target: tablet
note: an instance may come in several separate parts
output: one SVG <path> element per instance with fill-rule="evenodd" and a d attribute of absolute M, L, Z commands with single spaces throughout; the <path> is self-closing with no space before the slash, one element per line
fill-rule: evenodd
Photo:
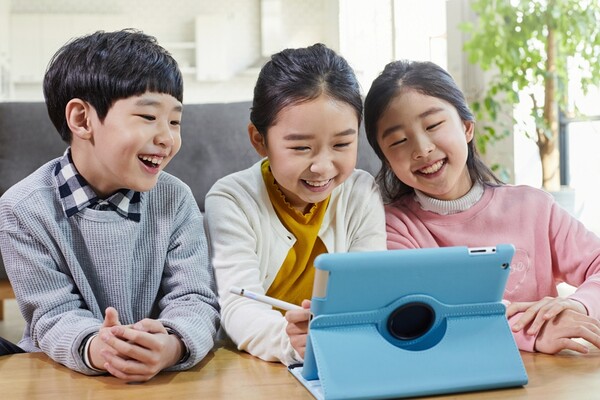
<path fill-rule="evenodd" d="M 508 244 L 475 248 L 460 247 L 396 250 L 372 252 L 323 254 L 315 259 L 315 277 L 311 308 L 312 315 L 304 363 L 301 371 L 291 371 L 306 381 L 319 380 L 325 398 L 394 397 L 436 394 L 522 385 L 528 380 L 504 313 L 505 308 L 501 301 L 515 248 Z M 437 373 L 438 382 L 432 385 L 433 373 Z"/>

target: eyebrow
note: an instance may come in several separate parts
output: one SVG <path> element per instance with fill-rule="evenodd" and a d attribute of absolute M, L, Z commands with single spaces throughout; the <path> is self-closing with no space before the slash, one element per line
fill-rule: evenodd
<path fill-rule="evenodd" d="M 317 135 L 311 134 L 299 134 L 293 133 L 295 134 L 290 134 L 287 135 L 282 139 L 292 141 L 307 140 L 312 139 Z M 334 136 L 337 137 L 344 136 L 348 136 L 356 134 L 358 132 L 354 129 L 351 128 L 335 134 Z"/>
<path fill-rule="evenodd" d="M 161 105 L 162 104 L 158 101 L 150 98 L 142 98 L 135 102 L 136 106 L 151 106 L 156 107 Z M 173 111 L 183 112 L 183 107 L 180 103 L 173 108 Z"/>
<path fill-rule="evenodd" d="M 436 114 L 436 113 L 444 111 L 444 109 L 440 107 L 432 107 L 417 116 L 420 120 L 430 115 Z M 394 132 L 396 131 L 404 128 L 404 124 L 399 124 L 388 128 L 384 131 L 382 135 L 382 139 L 386 138 L 388 136 Z"/>

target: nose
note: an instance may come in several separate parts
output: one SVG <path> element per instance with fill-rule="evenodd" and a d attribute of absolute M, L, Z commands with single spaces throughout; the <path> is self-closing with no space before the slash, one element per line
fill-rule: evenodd
<path fill-rule="evenodd" d="M 325 175 L 328 171 L 333 165 L 333 158 L 329 151 L 321 151 L 313 157 L 309 170 L 313 173 L 321 175 Z"/>
<path fill-rule="evenodd" d="M 420 134 L 415 137 L 413 152 L 413 159 L 418 159 L 426 157 L 434 150 L 436 146 L 431 140 L 427 134 Z"/>
<path fill-rule="evenodd" d="M 165 123 L 167 124 L 161 125 L 157 133 L 154 138 L 154 144 L 166 148 L 172 147 L 175 142 L 175 136 L 179 134 L 179 127 L 171 125 L 170 123 Z M 174 131 L 177 130 L 177 132 Z"/>

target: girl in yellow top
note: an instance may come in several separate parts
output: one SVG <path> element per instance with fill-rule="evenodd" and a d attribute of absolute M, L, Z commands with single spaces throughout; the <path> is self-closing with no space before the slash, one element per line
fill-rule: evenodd
<path fill-rule="evenodd" d="M 382 250 L 386 248 L 384 212 L 379 192 L 372 176 L 364 171 L 356 170 L 358 136 L 362 113 L 362 102 L 358 83 L 352 70 L 344 59 L 321 43 L 306 48 L 288 49 L 274 55 L 261 70 L 255 89 L 248 130 L 251 143 L 263 159 L 248 169 L 230 175 L 216 182 L 207 195 L 205 203 L 206 218 L 222 313 L 222 327 L 239 348 L 268 361 L 280 361 L 288 365 L 302 360 L 306 343 L 310 302 L 314 272 L 313 261 L 317 255 L 328 252 Z M 285 315 L 270 306 L 231 294 L 228 289 L 235 286 L 304 306 L 303 310 L 288 311 Z"/>

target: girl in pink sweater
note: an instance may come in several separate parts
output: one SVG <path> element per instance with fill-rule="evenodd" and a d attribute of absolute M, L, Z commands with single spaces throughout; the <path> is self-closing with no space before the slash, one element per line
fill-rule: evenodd
<path fill-rule="evenodd" d="M 516 248 L 504 297 L 508 305 L 507 316 L 520 349 L 553 354 L 567 348 L 585 354 L 589 347 L 572 339 L 581 338 L 600 348 L 600 239 L 554 202 L 550 195 L 541 190 L 525 186 L 503 185 L 480 159 L 474 144 L 474 119 L 462 93 L 448 73 L 434 63 L 399 61 L 388 64 L 374 82 L 365 100 L 365 126 L 369 142 L 382 161 L 382 167 L 377 177 L 386 201 L 388 249 L 455 246 L 485 246 L 511 242 Z M 569 297 L 559 297 L 556 286 L 560 281 L 578 287 Z"/>

